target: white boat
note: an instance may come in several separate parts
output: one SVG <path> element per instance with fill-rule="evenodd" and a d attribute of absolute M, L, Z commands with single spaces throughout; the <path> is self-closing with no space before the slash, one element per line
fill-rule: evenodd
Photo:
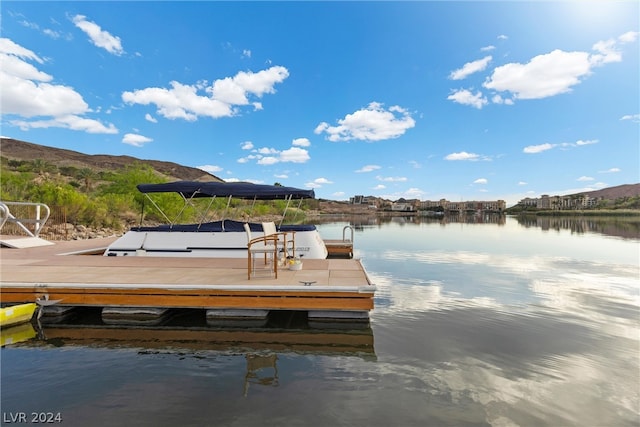
<path fill-rule="evenodd" d="M 264 236 L 262 223 L 225 219 L 214 221 L 185 224 L 170 220 L 154 200 L 154 193 L 178 193 L 182 198 L 186 206 L 193 205 L 205 198 L 210 199 L 200 217 L 206 219 L 215 198 L 227 198 L 226 211 L 230 207 L 232 199 L 259 200 L 286 200 L 286 205 L 283 219 L 292 200 L 314 198 L 314 191 L 290 187 L 241 183 L 179 181 L 160 184 L 141 184 L 136 187 L 160 212 L 168 223 L 160 225 L 133 227 L 108 247 L 103 255 L 108 256 L 200 257 L 227 258 L 247 258 L 248 234 L 244 228 L 246 222 L 249 226 L 253 238 Z M 294 253 L 288 255 L 307 259 L 323 259 L 327 257 L 327 248 L 315 225 L 301 224 L 283 225 L 281 219 L 275 230 L 295 239 Z"/>

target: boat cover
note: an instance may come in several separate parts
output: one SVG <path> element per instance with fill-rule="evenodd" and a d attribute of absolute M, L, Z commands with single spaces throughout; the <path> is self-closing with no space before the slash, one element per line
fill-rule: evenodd
<path fill-rule="evenodd" d="M 154 226 L 147 226 L 131 227 L 131 231 L 146 232 L 158 231 L 171 232 L 240 232 L 245 233 L 244 222 L 227 219 L 223 221 L 208 222 L 200 224 L 165 224 Z M 312 231 L 316 229 L 315 225 L 299 224 L 293 224 L 289 225 L 283 225 L 278 227 L 278 231 L 282 232 L 299 231 Z M 252 232 L 263 232 L 262 223 L 248 223 Z"/>
<path fill-rule="evenodd" d="M 177 181 L 177 182 L 154 184 L 140 184 L 136 186 L 141 193 L 169 193 L 173 192 L 178 193 L 187 199 L 191 198 L 210 197 L 218 196 L 223 197 L 232 197 L 245 199 L 268 200 L 285 199 L 291 196 L 295 199 L 308 198 L 315 198 L 314 190 L 307 190 L 290 187 L 258 184 L 233 182 L 234 183 L 218 182 Z"/>

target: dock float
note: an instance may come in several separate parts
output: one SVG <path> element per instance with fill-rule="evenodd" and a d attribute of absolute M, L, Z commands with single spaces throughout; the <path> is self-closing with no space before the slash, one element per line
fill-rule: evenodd
<path fill-rule="evenodd" d="M 3 305 L 32 302 L 39 298 L 58 300 L 61 307 L 116 307 L 161 309 L 180 308 L 215 310 L 255 310 L 260 313 L 265 310 L 289 310 L 325 313 L 328 318 L 340 318 L 341 312 L 350 320 L 372 310 L 375 290 L 359 260 L 341 259 L 305 260 L 303 270 L 280 270 L 277 279 L 269 277 L 247 279 L 247 262 L 245 258 L 107 257 L 83 254 L 95 254 L 110 244 L 115 238 L 58 242 L 54 245 L 16 249 L 0 247 L 0 301 Z"/>

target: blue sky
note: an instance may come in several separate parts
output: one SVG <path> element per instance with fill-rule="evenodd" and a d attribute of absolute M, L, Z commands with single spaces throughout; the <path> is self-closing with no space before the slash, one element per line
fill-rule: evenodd
<path fill-rule="evenodd" d="M 129 155 L 143 159 L 164 160 L 204 169 L 228 182 L 238 180 L 315 189 L 317 197 L 344 201 L 355 195 L 428 200 L 506 200 L 510 206 L 522 198 L 571 193 L 640 181 L 639 5 L 636 1 L 568 2 L 364 2 L 24 2 L 4 1 L 1 6 L 0 65 L 2 136 L 90 154 Z"/>

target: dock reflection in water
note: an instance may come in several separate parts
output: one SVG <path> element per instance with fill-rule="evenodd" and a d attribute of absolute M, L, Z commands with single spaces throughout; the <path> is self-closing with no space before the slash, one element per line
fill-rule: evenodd
<path fill-rule="evenodd" d="M 280 355 L 294 354 L 299 355 L 359 357 L 364 360 L 375 360 L 373 333 L 368 322 L 349 323 L 345 322 L 308 322 L 304 312 L 272 312 L 263 327 L 252 327 L 240 320 L 233 327 L 228 323 L 219 327 L 208 325 L 202 310 L 176 310 L 159 325 L 131 324 L 108 325 L 101 322 L 100 309 L 76 309 L 64 316 L 45 318 L 39 323 L 20 325 L 20 331 L 2 330 L 3 343 L 11 344 L 15 348 L 25 348 L 54 347 L 64 349 L 104 349 L 108 351 L 135 350 L 139 357 L 174 357 L 201 360 L 223 357 L 242 358 L 246 364 L 245 372 L 241 373 L 243 382 L 242 395 L 246 397 L 251 387 L 279 387 L 280 381 L 278 362 Z M 241 377 L 235 365 L 234 371 Z"/>
<path fill-rule="evenodd" d="M 58 346 L 77 345 L 96 347 L 158 349 L 261 351 L 281 351 L 323 354 L 355 353 L 375 357 L 372 331 L 368 323 L 330 323 L 314 328 L 301 324 L 301 319 L 295 319 L 288 325 L 279 325 L 277 320 L 261 328 L 243 327 L 239 320 L 236 327 L 216 327 L 194 322 L 197 313 L 171 319 L 163 325 L 153 326 L 131 325 L 107 325 L 75 319 L 70 320 L 66 323 L 42 324 L 42 342 Z M 289 313 L 294 317 L 299 313 Z"/>

